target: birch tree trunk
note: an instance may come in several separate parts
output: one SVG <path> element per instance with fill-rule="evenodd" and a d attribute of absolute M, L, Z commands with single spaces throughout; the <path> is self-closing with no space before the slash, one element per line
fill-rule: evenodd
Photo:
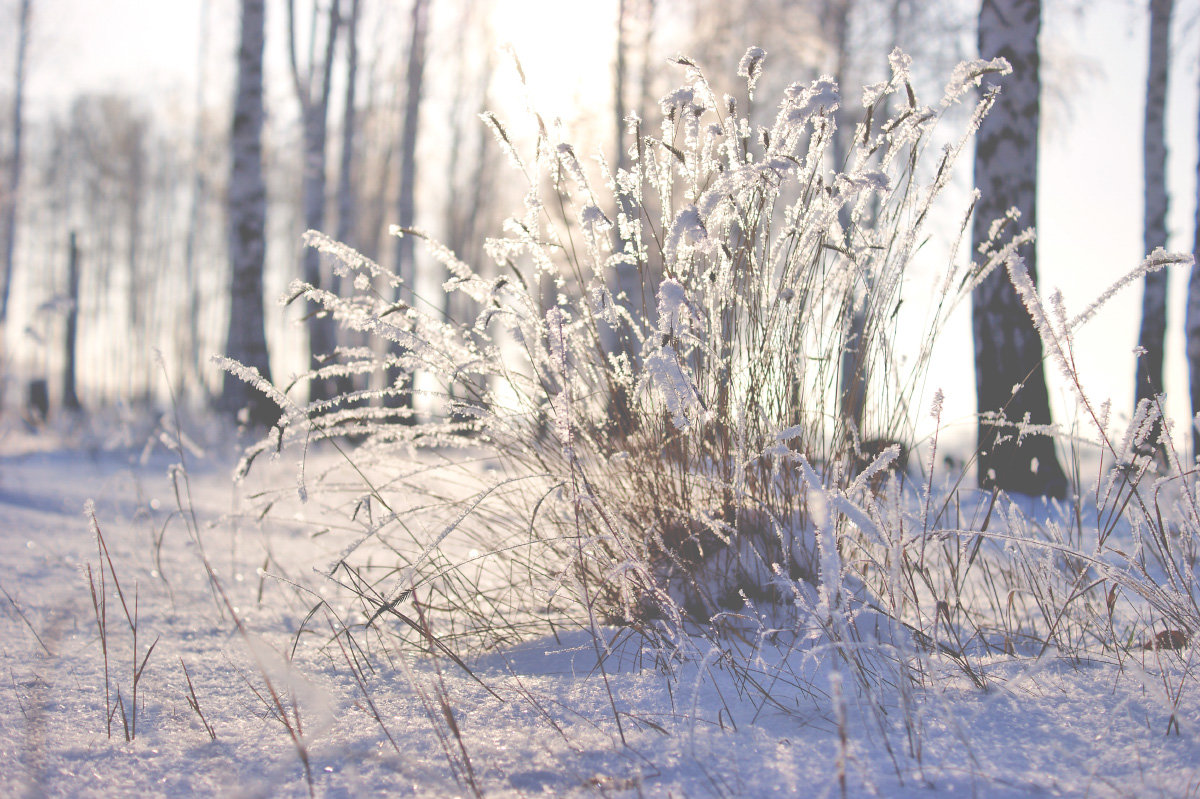
<path fill-rule="evenodd" d="M 1174 0 L 1150 0 L 1150 21 L 1149 52 L 1144 119 L 1143 164 L 1144 188 L 1144 251 L 1148 254 L 1167 244 L 1167 224 L 1168 202 L 1166 175 L 1167 152 L 1165 122 L 1165 109 L 1169 67 L 1170 23 Z M 1153 399 L 1164 391 L 1163 369 L 1168 279 L 1167 270 L 1157 270 L 1144 277 L 1142 312 L 1138 343 L 1139 348 L 1135 376 L 1135 403 Z M 1159 425 L 1155 425 L 1149 438 L 1138 448 L 1147 453 L 1158 450 Z"/>
<path fill-rule="evenodd" d="M 641 17 L 638 22 L 642 35 L 639 47 L 641 62 L 640 72 L 638 78 L 638 97 L 636 109 L 639 117 L 644 120 L 649 116 L 648 110 L 652 107 L 653 101 L 652 94 L 653 76 L 652 65 L 654 61 L 652 54 L 652 46 L 654 39 L 656 9 L 658 0 L 643 0 L 641 11 Z"/>
<path fill-rule="evenodd" d="M 1021 433 L 1016 424 L 1049 425 L 1051 420 L 1043 361 L 1043 345 L 1004 268 L 993 271 L 973 292 L 972 307 L 978 411 L 978 472 L 980 487 L 1062 498 L 1068 485 L 1050 436 L 1040 433 Z M 978 23 L 978 54 L 984 58 L 1004 57 L 1014 69 L 976 138 L 975 183 L 981 194 L 973 219 L 973 253 L 988 240 L 993 221 L 1004 217 L 1010 206 L 1020 209 L 1022 225 L 1035 228 L 1040 90 L 1038 42 L 1041 12 L 1041 0 L 983 0 Z M 1036 249 L 1028 244 L 1020 252 L 1036 285 Z M 998 245 L 1011 240 L 1013 222 L 1000 231 Z"/>
<path fill-rule="evenodd" d="M 311 58 L 302 76 L 298 61 L 295 22 L 295 0 L 289 0 L 287 5 L 290 61 L 294 86 L 302 110 L 304 159 L 302 196 L 305 228 L 319 230 L 325 228 L 328 112 L 334 51 L 339 28 L 339 0 L 330 0 L 322 58 L 319 63 Z M 336 346 L 336 331 L 333 317 L 324 313 L 311 313 L 308 322 L 310 368 L 316 370 L 327 363 Z M 305 248 L 303 256 L 303 279 L 313 287 L 328 288 L 328 281 L 323 279 L 320 254 L 314 248 Z M 309 401 L 331 399 L 338 389 L 333 380 L 311 380 L 309 386 Z M 313 40 L 310 44 L 310 53 L 315 50 L 317 26 L 315 22 L 318 11 L 314 5 Z"/>
<path fill-rule="evenodd" d="M 209 192 L 205 154 L 204 114 L 207 81 L 207 60 L 209 36 L 209 0 L 202 0 L 200 10 L 199 35 L 197 55 L 197 80 L 194 98 L 194 122 L 191 145 L 191 181 L 184 248 L 184 263 L 185 301 L 180 308 L 186 319 L 185 334 L 177 333 L 179 367 L 178 384 L 181 395 L 196 389 L 207 396 L 200 356 L 200 281 L 196 266 L 199 244 Z"/>
<path fill-rule="evenodd" d="M 77 356 L 80 276 L 79 269 L 79 256 L 76 231 L 72 230 L 69 234 L 68 257 L 67 292 L 70 303 L 65 322 L 62 393 L 62 406 L 65 411 L 76 412 L 81 408 L 77 390 Z"/>
<path fill-rule="evenodd" d="M 1191 402 L 1193 459 L 1200 455 L 1200 432 L 1197 428 L 1195 419 L 1200 412 L 1200 152 L 1198 152 L 1196 171 L 1196 186 L 1193 253 L 1195 261 L 1189 278 L 1185 324 L 1186 353 L 1189 367 L 1190 396 Z M 1200 143 L 1200 115 L 1197 117 L 1197 138 Z M 1200 85 L 1196 94 L 1200 97 Z"/>
<path fill-rule="evenodd" d="M 353 177 L 358 141 L 357 110 L 358 54 L 358 27 L 360 16 L 360 0 L 350 0 L 349 14 L 344 21 L 346 29 L 346 79 L 342 123 L 342 144 L 339 162 L 339 179 L 337 193 L 337 221 L 336 238 L 341 242 L 357 246 L 354 240 L 356 207 Z"/>
<path fill-rule="evenodd" d="M 459 7 L 453 44 L 455 56 L 454 93 L 446 123 L 451 132 L 450 151 L 453 155 L 446 164 L 445 245 L 462 260 L 478 269 L 484 259 L 479 234 L 483 221 L 490 139 L 487 128 L 477 117 L 488 110 L 488 82 L 493 71 L 492 51 L 475 45 L 486 23 L 479 11 L 483 5 L 477 0 L 463 0 Z M 482 404 L 486 393 L 482 383 L 465 374 L 458 374 L 446 383 L 446 399 L 450 406 L 447 416 L 451 422 L 465 423 L 475 417 L 458 409 L 461 403 Z M 443 294 L 443 313 L 448 320 L 464 325 L 474 318 L 479 308 L 462 292 L 450 291 Z M 443 281 L 452 277 L 448 270 L 443 271 Z"/>
<path fill-rule="evenodd" d="M 360 16 L 360 0 L 350 0 L 349 14 L 343 22 L 346 28 L 346 83 L 343 105 L 341 150 L 339 160 L 337 196 L 337 220 L 336 239 L 357 249 L 358 243 L 355 238 L 357 210 L 354 183 L 354 175 L 359 135 L 357 121 L 358 45 L 358 28 Z M 335 379 L 335 391 L 341 397 L 355 390 L 355 380 L 347 375 Z M 334 331 L 334 336 L 341 335 L 344 344 L 360 344 L 362 337 L 347 330 Z M 341 278 L 337 285 L 337 292 L 344 297 L 351 291 L 352 282 L 349 278 Z"/>
<path fill-rule="evenodd" d="M 840 367 L 839 388 L 839 407 L 846 443 L 851 449 L 861 443 L 864 433 L 862 429 L 868 378 L 866 358 L 868 347 L 864 305 L 870 285 L 869 276 L 860 293 L 857 285 L 852 286 L 846 297 L 846 331 Z M 823 36 L 831 52 L 830 68 L 844 98 L 835 115 L 837 126 L 833 136 L 831 150 L 834 168 L 840 171 L 848 167 L 853 144 L 854 123 L 850 98 L 854 92 L 850 79 L 850 18 L 854 8 L 854 0 L 824 0 L 821 13 Z M 844 205 L 839 211 L 839 221 L 848 238 L 851 233 L 851 209 Z"/>
<path fill-rule="evenodd" d="M 13 279 L 17 212 L 18 208 L 23 158 L 22 145 L 26 60 L 31 14 L 31 0 L 21 0 L 17 36 L 17 51 L 12 112 L 12 149 L 10 166 L 2 200 L 2 215 L 0 235 L 3 240 L 3 271 L 0 289 L 0 358 L 5 357 L 4 348 L 5 337 L 4 330 Z M 0 385 L 0 404 L 3 398 L 3 385 Z"/>
<path fill-rule="evenodd" d="M 126 397 L 135 406 L 148 404 L 147 386 L 138 385 L 138 379 L 143 373 L 143 363 L 147 362 L 144 310 L 142 306 L 147 295 L 141 272 L 143 227 L 143 211 L 147 165 L 146 141 L 148 121 L 132 112 L 128 120 L 128 137 L 125 141 L 127 165 L 122 188 L 127 236 L 125 256 L 128 279 L 126 290 L 126 303 L 128 338 L 126 342 L 128 362 L 126 373 Z"/>
<path fill-rule="evenodd" d="M 237 84 L 231 136 L 232 162 L 228 194 L 229 245 L 231 262 L 230 311 L 226 350 L 229 357 L 257 370 L 266 381 L 271 379 L 264 327 L 263 272 L 265 257 L 266 192 L 262 169 L 263 89 L 263 52 L 265 17 L 265 0 L 241 0 L 241 30 L 239 43 Z M 220 406 L 227 414 L 248 410 L 248 421 L 256 425 L 269 426 L 278 420 L 279 410 L 266 396 L 249 384 L 228 373 L 224 377 Z"/>
<path fill-rule="evenodd" d="M 426 43 L 430 0 L 412 0 L 410 37 L 405 80 L 406 84 L 400 147 L 399 184 L 396 210 L 398 227 L 406 229 L 412 228 L 415 221 L 416 152 L 423 87 Z M 395 249 L 395 272 L 403 282 L 397 293 L 397 301 L 409 304 L 413 302 L 416 277 L 414 239 L 409 234 L 397 238 Z M 408 371 L 388 374 L 389 386 L 398 390 L 397 401 L 388 404 L 413 410 L 413 375 Z"/>
<path fill-rule="evenodd" d="M 626 133 L 626 95 L 629 79 L 627 33 L 631 26 L 631 0 L 618 0 L 613 99 L 614 145 L 613 175 L 629 168 Z M 614 279 L 610 288 L 618 304 L 624 304 L 634 318 L 645 318 L 646 310 L 644 299 L 647 286 L 643 285 L 643 272 L 645 265 L 640 263 L 616 263 L 613 268 Z M 624 437 L 632 433 L 633 414 L 631 408 L 632 400 L 626 387 L 620 384 L 610 383 L 609 390 L 608 413 L 610 429 Z M 633 360 L 637 357 L 633 331 L 628 322 L 622 320 L 603 336 L 605 348 L 617 356 Z M 623 227 L 621 220 L 640 212 L 625 194 L 618 192 L 614 233 L 618 239 L 614 249 L 631 253 L 637 251 L 633 243 L 620 240 L 620 233 Z"/>

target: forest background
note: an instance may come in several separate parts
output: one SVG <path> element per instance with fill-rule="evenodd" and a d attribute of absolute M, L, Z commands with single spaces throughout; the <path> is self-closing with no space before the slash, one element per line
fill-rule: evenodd
<path fill-rule="evenodd" d="M 268 203 L 265 272 L 265 328 L 274 375 L 282 379 L 305 370 L 308 358 L 303 308 L 273 302 L 305 268 L 300 233 L 318 226 L 389 267 L 405 254 L 386 228 L 397 221 L 425 229 L 482 268 L 482 242 L 521 199 L 478 115 L 486 110 L 516 121 L 527 104 L 563 125 L 581 150 L 615 159 L 617 119 L 632 110 L 652 119 L 658 98 L 678 79 L 665 64 L 674 53 L 689 53 L 714 76 L 731 76 L 747 45 L 763 45 L 774 89 L 836 71 L 850 94 L 881 75 L 893 43 L 915 56 L 915 81 L 934 96 L 958 59 L 974 55 L 978 4 L 948 0 L 761 0 L 736 13 L 717 2 L 650 0 L 557 3 L 540 0 L 429 0 L 421 56 L 424 69 L 415 106 L 406 89 L 413 47 L 414 3 L 345 0 L 332 38 L 328 3 L 280 0 L 267 3 L 264 158 Z M 19 188 L 4 198 L 16 208 L 11 293 L 4 328 L 4 405 L 25 409 L 32 385 L 45 380 L 52 415 L 66 402 L 70 237 L 76 235 L 79 274 L 75 390 L 83 409 L 136 408 L 163 403 L 168 385 L 152 354 L 159 349 L 178 394 L 192 409 L 209 408 L 220 393 L 222 376 L 209 359 L 225 350 L 229 310 L 227 190 L 239 4 L 231 0 L 178 0 L 154 4 L 33 0 L 23 29 L 20 0 L 7 0 L 1 13 L 0 154 L 6 176 L 12 172 L 17 61 L 21 60 L 23 148 Z M 1126 0 L 1080 3 L 1061 0 L 1043 7 L 1038 245 L 1040 285 L 1064 290 L 1069 307 L 1081 307 L 1145 256 L 1142 238 L 1142 130 L 1147 52 L 1147 5 Z M 1167 120 L 1168 250 L 1191 251 L 1195 208 L 1197 53 L 1196 8 L 1178 2 L 1173 21 Z M 1095 399 L 1111 398 L 1118 415 L 1132 412 L 1140 293 L 1131 289 L 1113 301 L 1102 321 L 1079 332 L 1078 371 Z M 969 312 L 963 308 L 940 341 L 929 383 L 946 394 L 944 446 L 972 450 L 975 406 Z M 1190 417 L 1183 338 L 1187 273 L 1176 269 L 1170 276 L 1165 387 L 1168 414 L 1179 421 Z M 304 134 L 304 108 L 319 100 L 327 79 L 320 220 L 305 208 L 305 179 L 315 177 Z M 412 220 L 400 220 L 404 121 L 417 115 Z M 444 273 L 416 248 L 417 295 L 438 304 Z M 1055 420 L 1070 426 L 1072 399 L 1050 374 Z M 509 51 L 518 55 L 527 80 L 523 87 Z M 28 30 L 23 59 L 18 59 L 21 30 Z"/>

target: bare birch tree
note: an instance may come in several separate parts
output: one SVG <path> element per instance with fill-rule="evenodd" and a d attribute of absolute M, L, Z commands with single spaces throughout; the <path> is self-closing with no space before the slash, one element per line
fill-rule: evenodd
<path fill-rule="evenodd" d="M 325 228 L 328 112 L 331 89 L 334 54 L 339 28 L 339 0 L 331 0 L 328 6 L 320 59 L 316 55 L 321 8 L 314 2 L 310 28 L 309 59 L 302 71 L 297 54 L 298 45 L 295 20 L 296 15 L 295 0 L 288 0 L 287 6 L 290 64 L 294 87 L 302 112 L 304 161 L 303 172 L 303 208 L 304 224 L 307 229 L 321 229 Z M 325 313 L 312 313 L 308 320 L 310 367 L 315 370 L 324 364 L 336 347 L 336 329 L 332 316 Z M 305 282 L 315 287 L 330 287 L 322 274 L 320 254 L 314 248 L 305 248 L 303 256 L 303 275 Z M 309 386 L 309 400 L 328 399 L 335 395 L 337 388 L 335 381 L 313 380 Z"/>
<path fill-rule="evenodd" d="M 1193 250 L 1194 260 L 1188 286 L 1185 325 L 1185 338 L 1186 352 L 1189 368 L 1189 379 L 1192 419 L 1192 455 L 1193 459 L 1200 455 L 1200 431 L 1197 427 L 1195 419 L 1200 412 L 1200 151 L 1198 151 L 1196 171 L 1196 187 Z M 1200 115 L 1197 117 L 1197 138 L 1200 143 Z M 1200 97 L 1200 86 L 1196 94 Z"/>
<path fill-rule="evenodd" d="M 1000 267 L 985 278 L 972 295 L 972 307 L 978 413 L 978 473 L 980 486 L 1034 495 L 1065 497 L 1067 483 L 1050 436 L 1035 428 L 1051 423 L 1041 341 L 1006 271 Z M 974 212 L 972 240 L 977 252 L 990 241 L 994 221 L 1007 220 L 998 228 L 996 246 L 1011 240 L 1017 223 L 1005 217 L 1011 207 L 1019 208 L 1021 224 L 1033 228 L 1037 218 L 1037 145 L 1040 113 L 1039 40 L 1041 17 L 1041 0 L 982 0 L 978 26 L 978 47 L 981 58 L 1007 58 L 1013 71 L 975 139 L 975 184 L 981 195 Z M 1032 280 L 1037 282 L 1036 249 L 1028 244 L 1020 249 Z"/>
<path fill-rule="evenodd" d="M 200 282 L 196 264 L 204 212 L 209 194 L 208 164 L 205 159 L 204 109 L 207 83 L 207 60 L 209 36 L 209 1 L 201 0 L 200 11 L 194 114 L 190 159 L 191 181 L 184 247 L 184 266 L 185 300 L 183 311 L 187 323 L 184 334 L 178 334 L 177 347 L 180 389 L 204 390 L 200 357 Z"/>
<path fill-rule="evenodd" d="M 264 330 L 263 269 L 265 258 L 266 193 L 262 170 L 263 88 L 263 53 L 265 18 L 265 0 L 242 0 L 237 82 L 231 137 L 232 163 L 228 193 L 229 243 L 231 263 L 230 312 L 226 350 L 229 357 L 257 370 L 264 379 L 270 380 L 269 359 Z M 221 409 L 233 414 L 247 408 L 249 422 L 266 427 L 278 420 L 279 411 L 266 396 L 234 375 L 226 374 L 221 397 Z"/>
<path fill-rule="evenodd" d="M 626 98 L 629 80 L 627 33 L 631 27 L 633 10 L 631 0 L 618 0 L 613 96 L 614 126 L 614 158 L 612 165 L 614 175 L 629 168 L 628 141 L 625 131 L 627 111 Z M 627 262 L 615 262 L 613 269 L 614 278 L 610 289 L 618 300 L 637 316 L 646 309 L 641 301 L 643 264 Z M 608 412 L 610 425 L 624 434 L 631 434 L 630 424 L 633 417 L 630 408 L 631 399 L 623 386 L 611 386 Z M 628 322 L 622 318 L 608 336 L 605 346 L 617 357 L 633 360 L 636 356 L 633 333 Z M 625 194 L 617 192 L 615 236 L 619 237 L 626 225 L 625 221 L 636 212 L 633 204 Z M 626 252 L 631 258 L 636 249 L 635 242 L 618 241 L 615 250 Z"/>
<path fill-rule="evenodd" d="M 849 444 L 856 447 L 861 442 L 868 378 L 865 356 L 868 349 L 865 311 L 858 287 L 851 287 L 846 298 L 846 335 L 840 367 L 839 410 Z M 823 0 L 819 12 L 823 38 L 830 53 L 830 69 L 845 99 L 854 91 L 850 77 L 850 23 L 855 4 L 853 0 Z M 851 112 L 852 103 L 843 100 L 836 113 L 837 126 L 833 136 L 831 149 L 835 169 L 845 169 L 851 152 L 855 121 Z M 844 205 L 839 211 L 839 223 L 849 236 L 851 229 L 850 208 Z M 868 282 L 863 291 L 869 290 L 869 275 Z"/>
<path fill-rule="evenodd" d="M 3 245 L 4 249 L 3 284 L 0 288 L 0 329 L 6 320 L 13 276 L 16 229 L 16 219 L 19 197 L 23 159 L 22 147 L 23 117 L 27 54 L 31 17 L 31 0 L 20 0 L 17 36 L 17 49 L 15 69 L 15 81 L 12 111 L 12 152 L 3 201 Z"/>
<path fill-rule="evenodd" d="M 479 43 L 491 40 L 485 5 L 478 0 L 461 0 L 456 9 L 456 25 L 452 42 L 454 55 L 453 96 L 445 123 L 450 132 L 449 149 L 451 156 L 445 164 L 444 244 L 461 259 L 479 270 L 485 261 L 482 232 L 487 226 L 488 199 L 491 194 L 492 138 L 488 128 L 479 117 L 489 109 L 490 80 L 494 67 L 493 49 Z M 447 382 L 448 419 L 464 423 L 473 417 L 461 411 L 463 404 L 481 405 L 484 401 L 485 385 L 462 373 Z M 463 292 L 448 291 L 443 294 L 442 309 L 446 318 L 462 324 L 474 319 L 479 309 Z M 449 270 L 444 270 L 443 281 L 453 278 Z"/>
<path fill-rule="evenodd" d="M 339 157 L 338 180 L 336 199 L 337 223 L 335 236 L 337 240 L 357 248 L 356 233 L 357 204 L 354 181 L 359 143 L 357 108 L 357 89 L 359 77 L 359 25 L 361 6 L 360 0 L 351 0 L 348 15 L 341 21 L 345 28 L 345 55 L 346 71 L 342 115 L 341 148 Z M 342 397 L 354 390 L 354 379 L 344 375 L 334 380 L 336 393 Z M 354 336 L 350 330 L 335 331 L 344 344 L 360 343 L 361 336 Z M 338 280 L 337 293 L 347 297 L 352 285 L 348 277 Z"/>
<path fill-rule="evenodd" d="M 77 390 L 77 366 L 80 271 L 79 270 L 79 255 L 76 232 L 72 230 L 69 235 L 68 252 L 67 294 L 69 305 L 67 309 L 65 322 L 61 404 L 64 410 L 71 412 L 79 411 L 81 407 Z"/>
<path fill-rule="evenodd" d="M 349 14 L 341 21 L 345 27 L 346 67 L 346 79 L 342 113 L 342 137 L 339 164 L 337 196 L 337 220 L 336 237 L 339 241 L 355 246 L 356 195 L 354 189 L 354 171 L 359 134 L 357 120 L 357 92 L 359 59 L 358 34 L 361 0 L 350 0 Z"/>
<path fill-rule="evenodd" d="M 415 197 L 417 165 L 416 153 L 423 88 L 426 46 L 430 0 L 413 0 L 411 9 L 410 36 L 405 75 L 405 96 L 400 146 L 399 185 L 396 208 L 397 224 L 401 229 L 410 229 L 414 226 L 416 202 Z M 395 273 L 404 282 L 397 295 L 398 301 L 411 305 L 416 277 L 414 239 L 409 234 L 397 238 L 395 249 Z M 413 377 L 411 373 L 388 375 L 389 383 L 394 386 L 397 379 L 401 381 L 399 405 L 410 410 L 413 408 Z"/>
<path fill-rule="evenodd" d="M 1166 183 L 1167 148 L 1166 141 L 1165 110 L 1170 58 L 1170 24 L 1174 0 L 1150 0 L 1149 52 L 1143 129 L 1144 231 L 1144 249 L 1147 254 L 1167 245 L 1168 193 Z M 1163 367 L 1167 304 L 1168 276 L 1167 270 L 1156 270 L 1145 275 L 1135 377 L 1135 403 L 1153 401 L 1164 390 Z M 1142 447 L 1147 453 L 1158 449 L 1159 428 L 1156 424 Z"/>

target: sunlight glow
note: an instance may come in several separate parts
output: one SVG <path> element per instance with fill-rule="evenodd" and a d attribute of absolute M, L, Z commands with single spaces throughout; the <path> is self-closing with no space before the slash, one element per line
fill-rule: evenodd
<path fill-rule="evenodd" d="M 612 2 L 563 2 L 559 0 L 500 0 L 494 6 L 492 21 L 498 42 L 503 46 L 510 46 L 519 59 L 526 78 L 528 99 L 534 108 L 549 118 L 561 118 L 565 121 L 592 117 L 597 103 L 607 103 L 612 80 L 611 67 L 615 50 L 616 10 Z M 520 92 L 517 78 L 509 73 L 504 91 Z"/>

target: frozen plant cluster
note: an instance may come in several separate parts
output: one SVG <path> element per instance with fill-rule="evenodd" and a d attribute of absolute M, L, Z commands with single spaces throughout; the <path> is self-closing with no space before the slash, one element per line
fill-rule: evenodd
<path fill-rule="evenodd" d="M 548 605 L 579 603 L 606 619 L 703 622 L 753 596 L 789 597 L 788 583 L 822 581 L 807 487 L 814 481 L 864 502 L 878 483 L 858 475 L 890 444 L 906 446 L 913 429 L 911 408 L 937 332 L 949 311 L 1000 258 L 962 267 L 948 262 L 943 290 L 916 357 L 900 358 L 895 347 L 896 314 L 909 267 L 966 144 L 991 102 L 986 96 L 952 136 L 933 133 L 947 112 L 983 74 L 1004 69 L 1003 61 L 964 64 L 936 106 L 921 104 L 909 79 L 910 58 L 894 51 L 891 78 L 863 92 L 864 121 L 850 130 L 838 130 L 842 90 L 828 77 L 787 87 L 772 117 L 759 121 L 744 113 L 766 54 L 753 47 L 742 61 L 747 100 L 719 93 L 695 63 L 679 57 L 684 83 L 663 98 L 657 127 L 630 116 L 626 164 L 615 170 L 602 158 L 586 162 L 539 118 L 532 152 L 524 152 L 501 119 L 483 116 L 528 188 L 523 207 L 485 247 L 492 263 L 470 266 L 417 230 L 395 230 L 396 235 L 421 237 L 449 274 L 444 289 L 470 298 L 474 318 L 454 321 L 395 301 L 396 276 L 317 231 L 306 234 L 306 242 L 331 256 L 358 291 L 347 298 L 297 282 L 291 298 L 307 298 L 349 328 L 375 337 L 384 346 L 343 350 L 312 378 L 423 373 L 438 381 L 439 391 L 425 391 L 426 414 L 414 414 L 409 377 L 312 405 L 285 403 L 283 423 L 249 457 L 290 442 L 364 435 L 370 442 L 354 457 L 382 459 L 388 446 L 481 449 L 496 459 L 505 482 L 485 489 L 489 502 L 516 503 L 517 536 L 535 540 L 536 546 L 492 548 L 537 565 L 550 584 L 536 586 Z M 360 542 L 388 535 L 379 523 Z M 422 582 L 415 565 L 400 582 Z M 532 613 L 530 596 L 512 602 Z"/>
<path fill-rule="evenodd" d="M 524 206 L 485 247 L 491 264 L 471 266 L 417 230 L 449 275 L 443 287 L 473 302 L 471 319 L 449 320 L 394 300 L 397 277 L 316 231 L 306 241 L 334 258 L 358 291 L 344 298 L 298 282 L 291 292 L 383 345 L 339 352 L 315 378 L 389 373 L 388 385 L 305 406 L 283 401 L 284 420 L 247 458 L 299 441 L 364 439 L 346 458 L 362 481 L 342 503 L 358 532 L 325 571 L 360 608 L 343 622 L 349 632 L 415 603 L 422 620 L 404 616 L 410 643 L 440 651 L 492 652 L 567 628 L 588 633 L 598 664 L 609 656 L 608 625 L 637 633 L 640 655 L 679 680 L 679 665 L 727 669 L 739 690 L 777 704 L 762 680 L 809 699 L 818 690 L 840 735 L 839 774 L 850 756 L 844 730 L 861 723 L 918 762 L 931 724 L 928 691 L 949 674 L 982 691 L 1021 658 L 1101 659 L 1128 670 L 1135 652 L 1183 651 L 1200 625 L 1195 561 L 1200 519 L 1183 465 L 1153 486 L 1146 440 L 1158 411 L 1146 403 L 1124 441 L 1112 432 L 1106 410 L 1090 404 L 1071 360 L 1072 333 L 1097 307 L 1071 317 L 1057 293 L 1045 308 L 1016 251 L 1032 231 L 980 247 L 978 262 L 944 264 L 916 350 L 899 353 L 898 311 L 918 249 L 934 219 L 958 218 L 961 241 L 972 209 L 946 210 L 944 199 L 958 160 L 996 96 L 988 90 L 955 126 L 946 115 L 985 74 L 1006 72 L 1003 60 L 962 64 L 936 105 L 922 105 L 909 79 L 909 59 L 895 51 L 891 79 L 863 91 L 863 122 L 839 131 L 840 88 L 827 77 L 788 87 L 767 120 L 738 112 L 754 104 L 717 91 L 694 62 L 680 57 L 684 84 L 663 97 L 658 127 L 631 116 L 626 166 L 584 161 L 539 118 L 531 153 L 491 114 L 483 117 L 527 184 Z M 1091 437 L 1042 430 L 1099 462 L 1094 484 L 1075 466 L 1073 506 L 1032 508 L 998 494 L 973 495 L 937 470 L 937 439 L 923 443 L 921 463 L 908 466 L 925 370 L 946 317 L 992 269 L 1005 269 L 1093 428 Z M 464 494 L 429 491 L 425 469 L 396 472 L 416 450 L 464 476 Z M 1175 726 L 1187 679 L 1160 657 L 1157 667 Z M 749 96 L 766 55 L 751 49 L 741 69 Z M 337 495 L 330 473 L 310 477 L 301 468 L 301 495 L 318 479 L 325 498 Z M 440 386 L 414 407 L 415 372 Z M 1183 261 L 1155 252 L 1141 270 Z M 621 712 L 605 678 L 613 720 L 621 732 Z M 1159 512 L 1168 494 L 1174 514 Z M 941 396 L 932 411 L 940 428 Z"/>

